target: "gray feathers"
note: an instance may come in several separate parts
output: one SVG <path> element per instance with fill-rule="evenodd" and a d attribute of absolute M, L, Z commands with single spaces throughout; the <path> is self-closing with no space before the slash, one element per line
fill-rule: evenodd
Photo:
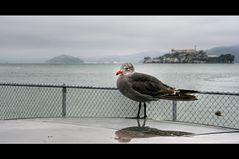
<path fill-rule="evenodd" d="M 120 92 L 127 97 L 135 101 L 144 102 L 154 101 L 157 100 L 161 99 L 174 100 L 196 100 L 196 96 L 189 95 L 186 93 L 196 93 L 195 91 L 189 90 L 182 90 L 182 95 L 179 89 L 177 91 L 173 88 L 165 84 L 156 78 L 152 76 L 146 74 L 134 72 L 134 68 L 132 64 L 126 63 L 121 66 L 121 69 L 124 73 L 120 75 L 117 81 L 117 87 Z"/>

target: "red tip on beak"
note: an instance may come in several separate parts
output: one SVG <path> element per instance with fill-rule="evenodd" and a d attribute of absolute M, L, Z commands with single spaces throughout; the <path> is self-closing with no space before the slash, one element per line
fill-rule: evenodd
<path fill-rule="evenodd" d="M 117 70 L 119 71 L 115 74 L 118 75 L 119 75 L 123 73 L 123 71 L 121 70 Z"/>

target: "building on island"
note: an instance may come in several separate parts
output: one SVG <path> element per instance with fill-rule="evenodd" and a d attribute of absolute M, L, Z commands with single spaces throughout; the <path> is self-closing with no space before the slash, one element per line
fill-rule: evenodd
<path fill-rule="evenodd" d="M 171 49 L 171 52 L 162 56 L 156 57 L 155 58 L 147 57 L 144 58 L 144 63 L 233 63 L 234 59 L 234 56 L 229 54 L 223 55 L 221 55 L 217 57 L 209 57 L 205 51 L 201 50 L 197 51 L 195 46 L 195 49 Z"/>

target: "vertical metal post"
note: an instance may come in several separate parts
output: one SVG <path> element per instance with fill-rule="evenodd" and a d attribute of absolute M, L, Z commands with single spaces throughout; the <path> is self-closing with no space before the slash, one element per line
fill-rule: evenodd
<path fill-rule="evenodd" d="M 62 117 L 65 117 L 66 115 L 66 96 L 67 90 L 65 86 L 65 84 L 63 84 L 62 91 Z"/>
<path fill-rule="evenodd" d="M 173 117 L 173 121 L 176 121 L 177 119 L 177 102 L 175 101 L 173 101 L 172 113 Z"/>

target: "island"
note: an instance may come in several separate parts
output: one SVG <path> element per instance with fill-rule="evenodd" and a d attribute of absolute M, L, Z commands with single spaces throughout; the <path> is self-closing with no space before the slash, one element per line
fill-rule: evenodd
<path fill-rule="evenodd" d="M 144 59 L 143 63 L 233 63 L 235 58 L 234 55 L 229 54 L 213 55 L 207 55 L 207 52 L 206 52 L 202 50 L 197 51 L 196 49 L 188 49 L 178 50 L 172 49 L 170 53 L 165 54 L 162 56 L 157 57 L 153 58 L 149 57 L 144 57 Z"/>
<path fill-rule="evenodd" d="M 46 61 L 45 62 L 45 63 L 50 64 L 83 64 L 84 62 L 82 59 L 75 57 L 67 55 L 60 55 L 58 56 L 57 56 Z"/>

